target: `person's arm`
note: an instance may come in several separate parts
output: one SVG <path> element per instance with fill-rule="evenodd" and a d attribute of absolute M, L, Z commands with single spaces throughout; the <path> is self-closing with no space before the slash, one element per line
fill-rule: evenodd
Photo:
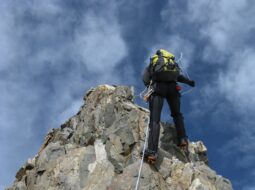
<path fill-rule="evenodd" d="M 149 85 L 151 80 L 151 76 L 149 66 L 145 68 L 143 75 L 143 81 L 145 86 L 148 86 Z"/>
<path fill-rule="evenodd" d="M 180 74 L 177 79 L 177 82 L 179 82 L 187 84 L 193 87 L 195 86 L 195 81 L 193 80 L 191 80 Z M 176 65 L 179 70 L 180 72 L 181 70 L 181 69 L 178 64 L 178 63 L 175 62 Z"/>
<path fill-rule="evenodd" d="M 187 84 L 193 87 L 195 86 L 195 81 L 191 80 L 180 74 L 177 79 L 177 82 L 179 82 Z"/>

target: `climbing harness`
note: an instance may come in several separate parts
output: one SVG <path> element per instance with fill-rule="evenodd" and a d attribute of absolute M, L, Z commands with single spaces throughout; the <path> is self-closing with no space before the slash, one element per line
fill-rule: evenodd
<path fill-rule="evenodd" d="M 135 190 L 138 190 L 140 177 L 143 164 L 144 159 L 145 151 L 147 144 L 147 139 L 149 128 L 149 118 L 147 118 L 147 124 L 146 131 L 145 140 L 143 148 L 142 157 L 139 170 L 138 175 L 137 181 L 136 184 Z"/>
<path fill-rule="evenodd" d="M 149 87 L 144 89 L 140 94 L 140 98 L 144 100 L 146 102 L 148 102 L 149 98 L 154 91 L 153 87 L 150 85 Z"/>

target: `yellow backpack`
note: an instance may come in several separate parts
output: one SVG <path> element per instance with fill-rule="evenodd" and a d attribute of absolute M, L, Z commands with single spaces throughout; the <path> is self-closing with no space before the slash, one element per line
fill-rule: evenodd
<path fill-rule="evenodd" d="M 155 80 L 166 81 L 175 81 L 180 73 L 180 69 L 179 68 L 175 62 L 175 56 L 171 53 L 163 49 L 161 49 L 157 51 L 156 54 L 151 57 L 150 62 L 150 71 L 154 77 Z"/>
<path fill-rule="evenodd" d="M 159 49 L 155 55 L 151 57 L 151 61 L 150 62 L 152 69 L 153 72 L 166 71 L 175 71 L 179 70 L 174 61 L 175 58 L 173 54 L 163 49 Z"/>

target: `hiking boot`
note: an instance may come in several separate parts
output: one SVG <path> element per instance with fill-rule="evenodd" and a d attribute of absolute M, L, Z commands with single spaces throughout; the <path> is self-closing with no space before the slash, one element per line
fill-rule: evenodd
<path fill-rule="evenodd" d="M 144 154 L 144 158 L 147 158 L 149 155 L 157 153 L 155 151 L 148 149 L 146 149 Z M 142 157 L 143 156 L 143 152 L 141 150 L 140 156 Z"/>
<path fill-rule="evenodd" d="M 152 154 L 148 156 L 148 159 L 156 161 L 157 157 L 157 154 Z"/>
<path fill-rule="evenodd" d="M 156 159 L 157 159 L 157 155 L 156 151 L 150 150 L 151 149 L 146 149 L 144 155 L 144 160 L 149 162 L 150 163 L 155 163 Z M 140 155 L 142 158 L 142 153 L 144 152 L 141 152 Z"/>
<path fill-rule="evenodd" d="M 154 164 L 156 162 L 157 158 L 157 154 L 152 154 L 148 156 L 147 160 L 149 164 Z"/>
<path fill-rule="evenodd" d="M 189 142 L 187 138 L 181 138 L 180 140 L 179 147 L 183 149 L 188 149 Z"/>

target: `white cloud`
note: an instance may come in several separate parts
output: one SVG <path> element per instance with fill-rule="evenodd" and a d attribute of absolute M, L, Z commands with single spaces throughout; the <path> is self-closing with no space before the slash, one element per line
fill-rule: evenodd
<path fill-rule="evenodd" d="M 255 70 L 254 59 L 255 61 L 255 49 L 247 49 L 242 52 L 238 52 L 231 57 L 225 68 L 216 73 L 216 77 L 214 81 L 210 82 L 201 89 L 197 89 L 200 91 L 199 94 L 201 98 L 193 100 L 193 115 L 198 115 L 205 114 L 205 111 L 212 111 L 212 107 L 215 109 L 215 105 L 218 104 L 220 99 L 225 101 L 219 104 L 226 105 L 231 106 L 231 108 L 223 107 L 222 111 L 218 105 L 217 109 L 213 112 L 225 113 L 229 109 L 233 109 L 232 112 L 241 116 L 246 119 L 248 117 L 252 117 L 254 111 L 255 105 L 255 97 L 254 99 L 255 85 L 254 83 L 255 79 L 255 75 L 253 75 L 253 70 Z M 211 104 L 211 102 L 215 102 L 215 104 Z M 194 112 L 195 109 L 198 112 Z M 249 127 L 253 127 L 252 125 Z"/>
<path fill-rule="evenodd" d="M 253 110 L 255 106 L 255 100 L 253 97 L 253 92 L 255 89 L 253 82 L 255 78 L 252 72 L 255 67 L 253 63 L 255 59 L 255 48 L 249 44 L 248 39 L 252 40 L 254 38 L 252 32 L 255 27 L 255 21 L 253 16 L 255 12 L 255 4 L 248 0 L 240 1 L 229 1 L 223 0 L 217 1 L 203 0 L 199 0 L 194 2 L 188 2 L 187 9 L 188 13 L 185 17 L 181 16 L 184 23 L 195 24 L 199 26 L 198 36 L 200 40 L 207 40 L 203 54 L 205 62 L 200 64 L 206 64 L 209 62 L 222 64 L 222 69 L 218 69 L 214 80 L 204 87 L 204 89 L 211 89 L 216 93 L 212 93 L 210 97 L 219 96 L 224 97 L 229 101 L 242 113 Z"/>
<path fill-rule="evenodd" d="M 213 129 L 223 133 L 232 134 L 234 130 L 236 136 L 224 145 L 221 151 L 222 156 L 226 154 L 227 158 L 234 156 L 237 160 L 236 166 L 245 169 L 249 168 L 247 175 L 255 172 L 254 163 L 255 144 L 254 143 L 255 133 L 254 128 L 255 122 L 253 114 L 255 111 L 255 100 L 254 96 L 255 88 L 255 76 L 253 72 L 255 69 L 255 56 L 254 37 L 255 21 L 254 17 L 255 13 L 255 4 L 253 1 L 245 0 L 240 1 L 222 0 L 217 1 L 205 0 L 188 1 L 187 7 L 183 7 L 187 12 L 181 14 L 179 10 L 175 10 L 176 6 L 175 2 L 169 0 L 167 6 L 162 12 L 165 24 L 164 26 L 172 31 L 181 32 L 177 29 L 183 29 L 182 25 L 189 25 L 192 32 L 196 40 L 194 45 L 182 33 L 178 34 L 180 40 L 175 39 L 183 48 L 187 43 L 189 48 L 196 47 L 197 50 L 203 48 L 202 53 L 201 64 L 205 69 L 208 65 L 212 70 L 207 69 L 208 77 L 205 85 L 196 90 L 196 98 L 191 102 L 192 110 L 191 116 L 199 118 L 215 119 L 215 123 L 221 124 L 217 126 Z M 239 122 L 230 121 L 234 115 L 239 118 Z M 189 58 L 193 58 L 195 52 L 191 52 Z M 231 126 L 227 125 L 225 126 L 221 123 L 231 123 Z M 252 185 L 243 189 L 252 189 Z M 244 180 L 241 185 L 245 186 L 246 180 Z M 167 39 L 165 44 L 170 44 Z M 204 76 L 207 73 L 199 73 Z M 196 46 L 201 44 L 201 47 Z"/>
<path fill-rule="evenodd" d="M 254 29 L 255 24 L 253 15 L 255 14 L 254 8 L 254 4 L 247 0 L 239 1 L 230 1 L 222 0 L 218 1 L 202 0 L 197 1 L 188 3 L 188 18 L 191 23 L 201 24 L 199 35 L 203 38 L 209 40 L 208 47 L 206 47 L 204 54 L 204 60 L 211 60 L 217 58 L 219 63 L 226 61 L 225 57 L 234 53 L 232 52 L 240 51 L 245 44 L 248 36 L 253 28 Z"/>
<path fill-rule="evenodd" d="M 242 52 L 234 54 L 230 62 L 231 62 L 228 67 L 227 71 L 223 71 L 220 75 L 219 82 L 219 86 L 220 92 L 224 94 L 227 99 L 232 102 L 236 109 L 240 112 L 246 115 L 250 115 L 254 111 L 255 105 L 255 100 L 254 96 L 255 88 L 255 75 L 252 73 L 255 69 L 254 60 L 255 62 L 255 49 L 247 49 Z"/>
<path fill-rule="evenodd" d="M 34 0 L 30 1 L 26 1 L 24 7 L 29 7 L 30 11 L 31 9 L 33 13 L 41 17 L 45 17 L 45 15 L 54 15 L 62 11 L 64 11 L 63 10 L 60 5 L 61 5 L 61 1 L 59 0 L 49 0 L 39 1 Z"/>
<path fill-rule="evenodd" d="M 14 29 L 13 31 L 14 24 L 12 15 L 7 11 L 9 7 L 8 3 L 2 2 L 0 6 L 0 16 L 2 20 L 2 22 L 0 22 L 0 55 L 1 53 L 0 62 L 0 71 L 1 71 L 7 68 L 11 63 L 13 59 L 13 50 L 16 51 L 15 46 L 14 48 L 15 38 L 14 40 L 12 36 L 14 33 Z"/>
<path fill-rule="evenodd" d="M 0 15 L 2 19 L 0 26 L 0 71 L 5 75 L 1 75 L 0 84 L 1 91 L 0 104 L 0 115 L 1 125 L 0 129 L 1 153 L 0 163 L 2 167 L 0 174 L 1 178 L 0 185 L 6 185 L 11 182 L 18 168 L 25 159 L 35 154 L 47 130 L 53 127 L 57 127 L 69 117 L 78 111 L 82 98 L 76 95 L 82 96 L 89 87 L 102 83 L 119 83 L 123 80 L 119 73 L 113 73 L 114 69 L 127 54 L 126 44 L 121 35 L 121 31 L 116 14 L 118 8 L 115 1 L 100 1 L 96 2 L 92 0 L 80 4 L 85 7 L 83 13 L 77 13 L 75 8 L 68 6 L 63 6 L 65 2 L 58 0 L 48 1 L 9 1 L 0 4 Z M 10 143 L 10 137 L 15 140 Z M 32 141 L 34 146 L 30 145 Z"/>
<path fill-rule="evenodd" d="M 193 45 L 189 41 L 182 38 L 182 37 L 178 35 L 174 35 L 172 36 L 165 36 L 164 38 L 160 38 L 160 39 L 156 45 L 150 49 L 152 50 L 148 56 L 149 57 L 151 57 L 154 53 L 155 55 L 156 50 L 161 49 L 165 49 L 173 53 L 178 61 L 182 52 L 182 57 L 183 55 L 181 62 L 184 69 L 187 69 L 190 64 L 190 60 L 192 60 L 193 52 Z"/>
<path fill-rule="evenodd" d="M 118 65 L 123 57 L 127 55 L 127 51 L 124 40 L 122 39 L 120 31 L 120 27 L 114 16 L 109 17 L 111 18 L 104 17 L 104 14 L 98 16 L 94 11 L 89 11 L 82 22 L 82 28 L 76 33 L 74 46 L 79 48 L 77 53 L 79 57 L 86 64 L 89 71 L 92 72 L 99 72 L 103 74 L 106 73 L 112 72 L 111 69 Z M 114 7 L 108 6 L 104 8 L 110 12 L 114 12 Z"/>
<path fill-rule="evenodd" d="M 255 58 L 255 48 L 251 43 L 254 39 L 253 33 L 255 26 L 254 13 L 255 15 L 255 4 L 250 1 L 228 1 L 224 0 L 216 1 L 209 1 L 199 0 L 188 3 L 189 22 L 198 24 L 200 27 L 199 34 L 201 39 L 207 41 L 203 54 L 203 58 L 206 63 L 209 62 L 221 64 L 217 74 L 213 81 L 206 85 L 202 91 L 206 92 L 206 89 L 211 89 L 209 95 L 202 93 L 202 98 L 194 103 L 197 109 L 206 108 L 201 110 L 210 110 L 212 106 L 210 102 L 218 103 L 222 106 L 217 106 L 218 115 L 224 120 L 228 119 L 225 116 L 227 112 L 235 114 L 241 119 L 236 123 L 234 123 L 230 126 L 220 126 L 222 131 L 223 128 L 228 128 L 228 131 L 234 131 L 238 132 L 235 137 L 227 142 L 221 150 L 221 154 L 228 157 L 235 156 L 237 160 L 236 167 L 245 168 L 249 168 L 249 174 L 255 172 L 254 164 L 255 156 L 254 142 L 255 134 L 254 128 L 255 122 L 253 114 L 255 110 L 255 102 L 254 95 L 255 87 L 254 82 L 255 78 L 253 71 L 255 68 L 254 62 Z M 248 186 L 243 189 L 252 189 L 252 186 Z M 243 187 L 247 181 L 245 180 L 242 183 Z M 225 102 L 218 102 L 220 98 Z M 210 103 L 203 104 L 206 100 Z M 198 111 L 198 114 L 203 113 Z"/>
<path fill-rule="evenodd" d="M 184 15 L 186 15 L 187 14 L 182 14 L 178 8 L 176 6 L 177 3 L 173 1 L 168 1 L 168 2 L 164 7 L 160 14 L 162 23 L 159 28 L 158 33 L 158 41 L 152 49 L 151 55 L 158 49 L 165 49 L 171 52 L 175 55 L 177 60 L 179 58 L 181 53 L 183 54 L 182 65 L 184 69 L 187 69 L 191 63 L 190 61 L 193 59 L 194 51 L 194 47 L 195 47 L 190 40 L 186 37 L 185 37 L 178 33 L 177 27 L 182 27 L 184 23 L 182 22 L 187 19 Z M 169 32 L 169 34 L 163 32 L 165 31 L 163 30 L 168 31 L 169 29 L 174 31 L 175 30 L 177 32 Z"/>

